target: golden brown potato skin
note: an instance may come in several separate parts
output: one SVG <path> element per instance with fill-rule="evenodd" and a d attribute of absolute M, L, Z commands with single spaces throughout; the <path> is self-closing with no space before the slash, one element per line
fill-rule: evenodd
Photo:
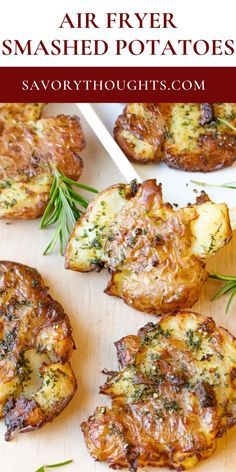
<path fill-rule="evenodd" d="M 56 117 L 42 118 L 36 121 L 25 121 L 25 115 L 20 122 L 17 118 L 21 112 L 21 107 L 13 107 L 5 112 L 11 115 L 1 122 L 1 109 L 0 113 L 0 218 L 34 219 L 42 215 L 48 201 L 52 180 L 53 167 L 55 166 L 67 176 L 76 180 L 80 177 L 83 167 L 83 163 L 78 153 L 85 147 L 85 138 L 78 118 L 61 115 Z M 36 115 L 37 107 L 35 112 L 27 111 L 30 118 Z M 24 106 L 21 113 L 26 114 Z"/>
<path fill-rule="evenodd" d="M 99 391 L 112 399 L 112 407 L 99 407 L 89 419 L 81 425 L 88 451 L 95 460 L 105 461 L 114 469 L 129 467 L 130 471 L 134 472 L 140 467 L 150 466 L 159 467 L 168 467 L 178 471 L 190 469 L 200 461 L 212 455 L 216 447 L 217 438 L 236 424 L 235 402 L 236 398 L 236 370 L 235 366 L 236 348 L 236 340 L 228 331 L 216 326 L 212 319 L 189 311 L 181 311 L 172 316 L 165 317 L 157 324 L 150 323 L 140 330 L 137 336 L 127 336 L 116 343 L 117 354 L 121 370 L 117 372 L 105 372 L 109 378 Z"/>
<path fill-rule="evenodd" d="M 141 311 L 158 315 L 190 307 L 198 300 L 202 287 L 208 276 L 205 266 L 204 260 L 218 251 L 230 241 L 232 234 L 227 205 L 212 203 L 204 192 L 197 199 L 196 203 L 183 208 L 174 209 L 169 203 L 163 202 L 161 186 L 152 178 L 142 184 L 118 185 L 112 186 L 99 194 L 76 225 L 68 243 L 65 259 L 65 267 L 76 271 L 85 272 L 93 270 L 99 271 L 105 266 L 112 276 L 105 293 L 122 298 L 129 306 Z"/>
<path fill-rule="evenodd" d="M 144 163 L 161 160 L 162 156 L 162 144 L 164 136 L 164 122 L 159 110 L 158 105 L 154 103 L 131 103 L 126 106 L 123 112 L 117 119 L 114 130 L 114 137 L 117 142 L 126 155 L 128 157 L 132 160 Z"/>
<path fill-rule="evenodd" d="M 71 399 L 76 391 L 76 382 L 75 377 L 68 361 L 74 348 L 74 344 L 70 322 L 61 305 L 52 299 L 40 275 L 37 270 L 18 263 L 7 261 L 0 261 L 0 311 L 1 315 L 0 336 L 0 416 L 4 416 L 7 428 L 6 439 L 10 439 L 11 432 L 18 428 L 23 432 L 39 428 L 59 414 Z M 25 387 L 31 376 L 32 370 L 28 368 L 27 355 L 31 351 L 35 351 L 40 355 L 48 356 L 43 361 L 39 369 L 42 380 L 41 384 L 31 395 L 25 394 Z M 52 382 L 56 387 L 53 392 Z M 58 394 L 60 385 L 62 391 Z"/>
<path fill-rule="evenodd" d="M 232 165 L 236 159 L 236 140 L 235 131 L 225 124 L 218 121 L 219 118 L 227 120 L 229 124 L 236 126 L 236 103 L 159 103 L 157 104 L 149 104 L 151 114 L 148 118 L 141 115 L 140 110 L 146 107 L 146 104 L 128 104 L 123 113 L 118 119 L 114 131 L 115 139 L 128 157 L 141 163 L 163 160 L 168 166 L 187 171 L 194 171 L 208 172 Z M 141 140 L 145 139 L 145 133 L 141 132 L 147 128 L 148 141 L 153 143 L 152 152 L 144 156 L 135 152 L 135 147 L 131 145 L 134 135 Z M 155 135 L 162 129 L 160 142 L 155 142 Z M 132 115 L 128 112 L 130 108 L 134 111 Z"/>
<path fill-rule="evenodd" d="M 129 305 L 138 310 L 155 314 L 170 313 L 182 308 L 190 307 L 198 300 L 202 287 L 208 276 L 204 262 L 192 255 L 190 249 L 191 234 L 180 212 L 175 214 L 169 204 L 163 204 L 162 197 L 161 185 L 157 186 L 155 180 L 149 180 L 139 187 L 137 194 L 121 210 L 117 216 L 111 232 L 115 235 L 112 241 L 108 241 L 106 245 L 109 260 L 108 265 L 111 271 L 111 280 L 106 290 L 107 294 L 121 297 Z M 168 218 L 163 220 L 165 213 Z M 161 214 L 158 219 L 158 209 Z"/>

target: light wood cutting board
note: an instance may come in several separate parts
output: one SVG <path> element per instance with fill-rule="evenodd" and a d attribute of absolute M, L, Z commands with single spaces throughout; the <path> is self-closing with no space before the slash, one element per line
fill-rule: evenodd
<path fill-rule="evenodd" d="M 109 297 L 103 293 L 107 279 L 106 273 L 81 274 L 65 270 L 63 258 L 58 255 L 42 256 L 43 250 L 50 238 L 51 232 L 38 230 L 39 221 L 9 223 L 0 221 L 0 259 L 17 261 L 37 268 L 49 286 L 51 295 L 61 303 L 70 317 L 77 349 L 72 358 L 72 364 L 78 380 L 79 388 L 73 400 L 63 413 L 51 424 L 36 432 L 16 435 L 9 444 L 4 441 L 4 424 L 0 421 L 0 472 L 34 472 L 39 466 L 73 458 L 74 463 L 58 470 L 69 472 L 105 472 L 109 470 L 107 465 L 95 463 L 88 455 L 80 428 L 80 423 L 93 413 L 96 406 L 108 403 L 107 399 L 98 394 L 99 386 L 105 381 L 100 371 L 105 367 L 111 370 L 118 368 L 113 343 L 124 335 L 136 333 L 139 328 L 150 321 L 155 321 L 155 317 L 137 312 L 124 304 L 121 300 Z M 114 183 L 124 180 L 87 125 L 83 123 L 87 138 L 88 146 L 83 154 L 85 169 L 81 180 L 100 189 Z M 233 472 L 236 468 L 236 427 L 219 441 L 217 451 L 212 457 L 195 468 L 195 472 Z M 219 285 L 215 282 L 210 281 L 205 284 L 200 300 L 193 309 L 207 315 L 212 316 L 216 322 L 236 334 L 236 300 L 229 315 L 225 315 L 225 298 L 211 303 L 210 298 Z M 231 243 L 208 263 L 208 269 L 228 274 L 236 274 L 236 236 Z M 159 469 L 144 468 L 142 472 L 155 472 Z M 62 105 L 57 111 L 65 111 Z"/>

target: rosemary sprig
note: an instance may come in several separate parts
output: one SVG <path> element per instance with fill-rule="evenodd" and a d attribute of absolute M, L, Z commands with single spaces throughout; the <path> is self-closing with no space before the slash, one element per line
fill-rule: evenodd
<path fill-rule="evenodd" d="M 222 296 L 226 294 L 230 294 L 228 301 L 226 305 L 226 314 L 228 313 L 231 306 L 234 298 L 236 295 L 236 276 L 228 276 L 217 274 L 214 273 L 209 276 L 211 279 L 218 280 L 226 282 L 214 295 L 212 298 L 212 301 L 217 299 Z"/>
<path fill-rule="evenodd" d="M 53 180 L 49 197 L 49 201 L 41 220 L 40 229 L 44 229 L 56 224 L 56 229 L 53 237 L 44 252 L 44 255 L 49 254 L 53 249 L 59 240 L 61 256 L 63 255 L 67 242 L 76 222 L 86 208 L 88 207 L 89 201 L 75 191 L 73 187 L 75 187 L 94 193 L 99 193 L 96 189 L 77 182 L 65 176 L 62 172 L 55 168 L 53 171 Z"/>
<path fill-rule="evenodd" d="M 49 468 L 55 468 L 64 466 L 73 462 L 73 460 L 69 460 L 67 461 L 55 464 L 48 465 L 42 466 L 38 469 L 37 468 L 36 472 L 46 472 L 46 469 Z"/>

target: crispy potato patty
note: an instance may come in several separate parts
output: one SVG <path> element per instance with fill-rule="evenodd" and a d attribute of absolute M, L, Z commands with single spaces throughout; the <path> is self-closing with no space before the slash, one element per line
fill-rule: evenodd
<path fill-rule="evenodd" d="M 10 439 L 12 432 L 17 428 L 21 432 L 30 431 L 42 427 L 45 423 L 49 422 L 62 411 L 72 398 L 76 390 L 76 380 L 69 362 L 74 346 L 70 322 L 61 305 L 50 297 L 48 290 L 37 270 L 18 263 L 7 261 L 0 261 L 0 268 L 0 406 L 0 416 L 4 417 L 7 429 L 6 440 Z"/>
<path fill-rule="evenodd" d="M 236 126 L 236 103 L 158 103 L 154 104 L 131 103 L 126 106 L 123 112 L 117 119 L 114 130 L 114 136 L 117 142 L 128 158 L 141 163 L 145 163 L 163 160 L 168 166 L 187 171 L 197 171 L 208 172 L 232 165 L 236 159 L 236 135 L 234 130 L 220 120 L 226 120 L 229 125 Z"/>
<path fill-rule="evenodd" d="M 87 422 L 82 423 L 82 429 L 87 447 L 92 457 L 99 461 L 105 461 L 114 469 L 127 467 L 133 472 L 140 467 L 148 466 L 173 468 L 179 471 L 189 469 L 202 460 L 212 455 L 216 447 L 217 438 L 236 424 L 236 339 L 226 330 L 216 326 L 212 319 L 189 311 L 182 311 L 172 316 L 163 317 L 158 324 L 149 323 L 135 336 L 127 336 L 116 343 L 120 372 L 105 372 L 109 378 L 99 391 L 112 399 L 112 407 L 99 407 Z"/>
<path fill-rule="evenodd" d="M 227 207 L 224 203 L 215 205 L 204 193 L 198 198 L 196 204 L 175 210 L 169 203 L 163 203 L 161 185 L 157 185 L 155 180 L 149 180 L 140 185 L 115 185 L 100 193 L 89 206 L 86 213 L 78 222 L 71 236 L 66 253 L 66 268 L 83 272 L 100 269 L 104 266 L 110 270 L 111 278 L 105 293 L 121 298 L 132 307 L 140 311 L 153 313 L 157 315 L 191 307 L 199 298 L 202 286 L 208 277 L 204 261 L 208 257 L 214 254 L 230 240 L 232 234 Z"/>
<path fill-rule="evenodd" d="M 42 104 L 5 104 L 5 108 L 0 106 L 0 218 L 34 219 L 42 215 L 47 204 L 52 182 L 54 165 L 68 177 L 76 180 L 80 177 L 83 167 L 83 162 L 78 153 L 85 148 L 85 138 L 78 118 L 62 115 L 55 117 L 40 118 Z"/>

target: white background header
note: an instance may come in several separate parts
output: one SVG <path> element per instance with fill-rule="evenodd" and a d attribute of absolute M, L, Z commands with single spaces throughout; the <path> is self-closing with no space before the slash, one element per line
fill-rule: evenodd
<path fill-rule="evenodd" d="M 0 26 L 0 39 L 1 45 L 0 66 L 110 66 L 236 66 L 235 0 L 224 0 L 224 2 L 211 0 L 199 0 L 195 3 L 188 0 L 165 0 L 159 1 L 149 0 L 145 1 L 141 0 L 130 1 L 124 0 L 117 1 L 111 0 L 42 0 L 38 2 L 8 0 L 1 5 Z M 106 54 L 98 56 L 93 55 L 94 45 L 86 49 L 92 55 L 70 55 L 66 56 L 58 55 L 45 56 L 42 52 L 37 55 L 2 55 L 2 44 L 4 40 L 14 41 L 19 40 L 23 46 L 28 40 L 32 41 L 32 52 L 40 40 L 44 40 L 46 47 L 50 47 L 50 41 L 55 40 L 66 40 L 101 40 L 109 43 L 109 48 Z M 205 40 L 210 42 L 214 40 L 221 40 L 222 44 L 229 39 L 235 41 L 235 53 L 231 55 L 199 55 L 194 54 L 189 46 L 190 55 L 172 55 L 167 49 L 164 56 L 159 54 L 169 39 L 175 46 L 179 40 L 193 40 L 191 41 Z M 144 14 L 151 12 L 170 12 L 174 14 L 173 21 L 178 28 L 154 29 L 148 29 L 148 15 L 143 29 L 138 29 L 138 21 L 135 21 L 134 13 Z M 94 12 L 99 28 L 84 29 L 70 28 L 66 24 L 63 30 L 59 28 L 67 12 L 76 24 L 76 13 Z M 135 28 L 128 28 L 118 29 L 118 16 L 113 28 L 106 29 L 106 12 L 125 12 L 130 13 L 130 22 Z M 121 48 L 121 54 L 117 57 L 117 40 L 126 41 L 127 45 L 134 39 L 134 52 L 138 51 L 138 42 L 142 40 L 145 44 L 145 51 L 139 55 L 131 55 L 127 47 Z M 150 40 L 160 40 L 156 55 L 150 55 Z M 181 54 L 181 48 L 177 47 L 177 52 Z M 223 44 L 221 50 L 226 50 Z"/>

